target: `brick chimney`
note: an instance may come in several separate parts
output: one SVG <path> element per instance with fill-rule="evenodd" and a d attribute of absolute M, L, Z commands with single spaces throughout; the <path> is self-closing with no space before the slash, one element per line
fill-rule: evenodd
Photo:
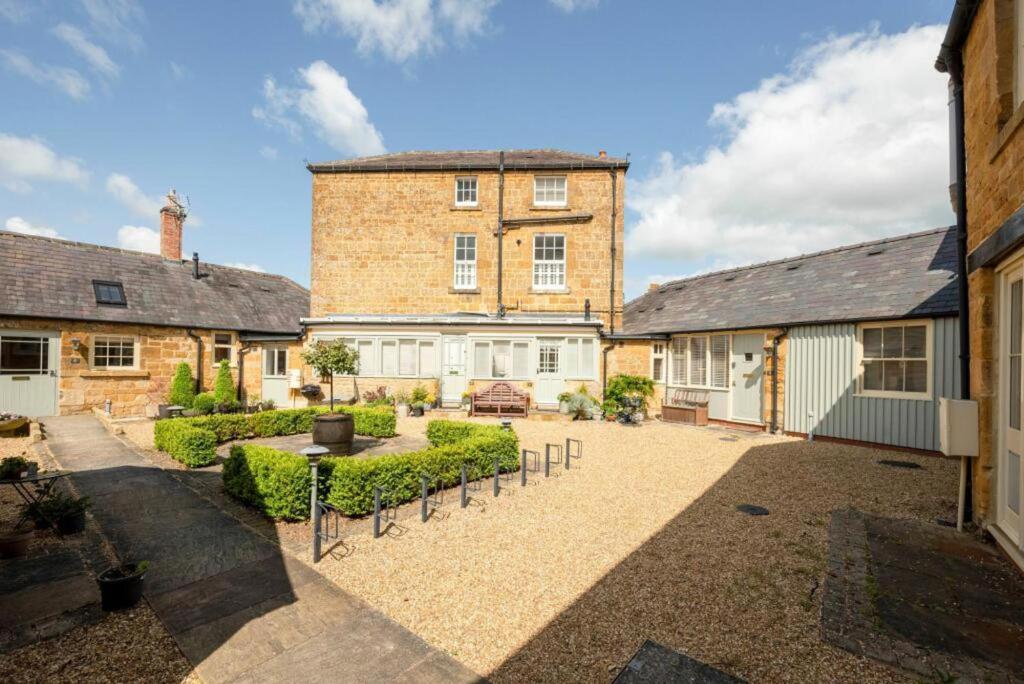
<path fill-rule="evenodd" d="M 172 188 L 166 197 L 167 203 L 160 211 L 160 255 L 166 259 L 177 261 L 181 259 L 182 239 L 183 226 L 187 212 Z"/>
<path fill-rule="evenodd" d="M 607 154 L 606 150 L 600 150 L 598 156 L 602 159 L 607 158 Z"/>
<path fill-rule="evenodd" d="M 653 282 L 649 284 L 648 292 L 653 292 L 657 291 L 660 287 L 661 286 L 657 283 Z"/>

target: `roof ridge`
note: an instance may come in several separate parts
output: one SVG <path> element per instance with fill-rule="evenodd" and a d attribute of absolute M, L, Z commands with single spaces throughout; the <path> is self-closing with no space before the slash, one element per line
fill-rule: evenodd
<path fill-rule="evenodd" d="M 832 248 L 778 259 L 688 276 L 668 281 L 659 285 L 659 291 L 670 285 L 678 284 L 730 273 L 735 273 L 809 259 L 836 253 L 848 251 L 922 237 L 928 235 L 947 232 L 951 230 L 955 230 L 956 226 L 947 226 L 907 234 L 847 245 Z M 644 293 L 630 302 L 636 301 L 650 292 Z"/>

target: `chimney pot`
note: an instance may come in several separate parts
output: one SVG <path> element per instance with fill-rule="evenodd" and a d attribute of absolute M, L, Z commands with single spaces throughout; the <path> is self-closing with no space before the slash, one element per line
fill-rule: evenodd
<path fill-rule="evenodd" d="M 167 196 L 167 203 L 160 211 L 160 255 L 166 259 L 180 261 L 181 257 L 182 237 L 183 226 L 186 215 L 186 211 L 177 198 L 175 191 L 171 189 Z"/>
<path fill-rule="evenodd" d="M 660 287 L 660 283 L 658 283 L 653 282 L 649 284 L 648 292 L 653 292 L 657 291 Z"/>
<path fill-rule="evenodd" d="M 599 158 L 603 158 L 601 159 L 607 158 L 607 154 L 606 150 L 600 150 L 599 153 Z"/>

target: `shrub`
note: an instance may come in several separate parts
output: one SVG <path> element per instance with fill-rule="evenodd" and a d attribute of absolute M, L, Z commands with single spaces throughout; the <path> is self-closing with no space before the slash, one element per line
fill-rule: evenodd
<path fill-rule="evenodd" d="M 369 390 L 363 393 L 363 400 L 366 406 L 372 407 L 377 406 L 394 406 L 394 399 L 388 395 L 387 386 L 380 386 L 375 390 Z"/>
<path fill-rule="evenodd" d="M 192 404 L 192 408 L 200 415 L 207 415 L 212 413 L 216 405 L 216 402 L 212 393 L 207 392 L 196 395 Z"/>
<path fill-rule="evenodd" d="M 180 462 L 190 467 L 200 467 L 213 463 L 216 456 L 215 452 L 218 441 L 217 434 L 212 430 L 194 425 L 192 421 L 204 419 L 179 418 L 157 421 L 154 430 L 154 446 L 158 449 L 166 452 Z"/>
<path fill-rule="evenodd" d="M 244 414 L 215 414 L 187 419 L 191 426 L 203 429 L 209 430 L 215 434 L 218 443 L 248 437 L 252 434 L 252 426 L 248 416 Z"/>
<path fill-rule="evenodd" d="M 410 396 L 411 403 L 418 403 L 422 404 L 426 402 L 429 395 L 428 390 L 421 384 L 417 384 L 413 389 Z"/>
<path fill-rule="evenodd" d="M 184 362 L 178 364 L 174 375 L 168 400 L 173 405 L 179 405 L 187 409 L 192 408 L 195 397 L 195 383 L 188 363 Z"/>
<path fill-rule="evenodd" d="M 285 409 L 260 412 L 249 417 L 254 436 L 262 437 L 297 434 L 311 431 L 313 418 L 324 411 L 318 408 L 305 408 L 301 409 Z"/>
<path fill-rule="evenodd" d="M 230 404 L 236 401 L 234 385 L 228 361 L 223 359 L 219 365 L 214 387 L 214 397 L 216 405 L 221 405 Z"/>
<path fill-rule="evenodd" d="M 572 416 L 574 420 L 590 420 L 593 416 L 597 405 L 596 401 L 586 394 L 580 393 L 576 393 L 571 396 L 568 401 L 568 414 Z"/>
<path fill-rule="evenodd" d="M 624 405 L 624 398 L 641 399 L 641 407 L 646 411 L 648 398 L 654 395 L 654 381 L 650 378 L 642 376 L 618 374 L 609 379 L 605 392 L 604 398 L 615 402 L 620 407 Z"/>
<path fill-rule="evenodd" d="M 428 425 L 428 436 L 433 446 L 420 451 L 382 456 L 370 459 L 332 458 L 324 459 L 327 469 L 327 501 L 347 515 L 360 515 L 372 512 L 374 488 L 379 486 L 391 492 L 395 505 L 419 497 L 422 474 L 450 485 L 459 480 L 463 463 L 470 466 L 470 477 L 476 480 L 493 472 L 495 458 L 499 459 L 499 467 L 503 473 L 518 470 L 518 439 L 514 432 L 502 430 L 498 427 L 448 421 L 431 421 Z"/>
<path fill-rule="evenodd" d="M 354 423 L 354 430 L 357 435 L 383 438 L 396 436 L 397 420 L 395 410 L 390 407 L 375 407 L 341 406 L 334 409 L 338 412 L 344 412 L 353 415 Z"/>
<path fill-rule="evenodd" d="M 299 520 L 309 518 L 310 468 L 305 457 L 259 445 L 234 445 L 223 467 L 223 481 L 225 489 L 231 496 L 260 510 L 274 519 Z"/>

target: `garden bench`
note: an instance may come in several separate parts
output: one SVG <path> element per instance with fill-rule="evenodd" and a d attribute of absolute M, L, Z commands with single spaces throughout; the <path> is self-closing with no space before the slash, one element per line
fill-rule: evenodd
<path fill-rule="evenodd" d="M 662 416 L 665 421 L 683 423 L 703 426 L 708 424 L 708 406 L 711 393 L 707 390 L 698 390 L 677 388 L 671 390 L 662 408 Z"/>
<path fill-rule="evenodd" d="M 528 394 L 519 390 L 509 383 L 505 382 L 497 382 L 483 390 L 471 394 L 471 416 L 482 415 L 515 415 L 528 416 L 529 398 Z"/>

